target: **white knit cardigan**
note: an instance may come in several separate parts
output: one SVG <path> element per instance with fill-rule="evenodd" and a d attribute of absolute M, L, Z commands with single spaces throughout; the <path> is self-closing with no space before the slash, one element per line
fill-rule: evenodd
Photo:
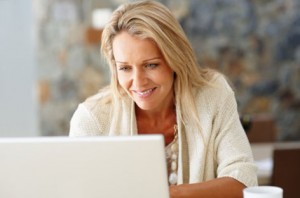
<path fill-rule="evenodd" d="M 204 89 L 200 89 L 194 90 L 198 115 L 200 119 L 203 135 L 197 130 L 189 125 L 189 120 L 185 120 L 185 125 L 177 119 L 178 129 L 179 146 L 178 177 L 178 184 L 187 183 L 195 183 L 209 180 L 221 177 L 230 177 L 234 178 L 247 186 L 252 186 L 257 185 L 257 177 L 256 173 L 257 169 L 254 163 L 251 148 L 249 142 L 240 122 L 234 92 L 222 76 L 218 75 L 211 81 L 216 86 L 208 86 Z M 100 92 L 79 105 L 71 120 L 69 136 L 91 136 L 114 135 L 138 135 L 137 128 L 134 102 L 127 96 L 121 101 L 120 114 L 112 119 L 110 115 L 111 111 L 111 104 L 99 105 L 99 101 L 105 97 L 105 93 Z"/>

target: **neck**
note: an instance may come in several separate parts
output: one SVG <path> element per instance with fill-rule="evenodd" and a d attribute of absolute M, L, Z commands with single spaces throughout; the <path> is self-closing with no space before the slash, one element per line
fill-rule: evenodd
<path fill-rule="evenodd" d="M 158 112 L 154 112 L 146 111 L 139 109 L 136 105 L 136 114 L 138 133 L 141 134 L 163 134 L 164 136 L 165 141 L 165 145 L 168 145 L 174 138 L 174 126 L 176 123 L 176 112 L 173 104 L 172 108 L 168 108 L 163 111 Z"/>
<path fill-rule="evenodd" d="M 176 115 L 175 106 L 172 104 L 167 108 L 160 111 L 149 111 L 140 109 L 137 105 L 136 108 L 136 116 L 138 120 L 147 120 L 147 122 L 151 125 L 157 125 L 155 124 L 160 123 L 164 120 L 174 120 L 176 124 Z"/>

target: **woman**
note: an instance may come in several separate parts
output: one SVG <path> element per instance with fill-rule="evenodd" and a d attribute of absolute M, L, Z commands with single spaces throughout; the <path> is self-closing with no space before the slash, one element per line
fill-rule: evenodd
<path fill-rule="evenodd" d="M 101 48 L 103 55 L 107 60 L 111 71 L 111 85 L 80 104 L 71 121 L 70 136 L 117 135 L 131 135 L 156 133 L 164 135 L 169 169 L 170 194 L 171 198 L 180 197 L 190 198 L 195 197 L 242 197 L 243 187 L 257 185 L 256 171 L 249 143 L 239 120 L 234 93 L 223 76 L 215 71 L 199 67 L 192 48 L 179 24 L 169 10 L 160 3 L 151 1 L 141 1 L 122 5 L 114 12 L 110 21 L 103 30 Z"/>

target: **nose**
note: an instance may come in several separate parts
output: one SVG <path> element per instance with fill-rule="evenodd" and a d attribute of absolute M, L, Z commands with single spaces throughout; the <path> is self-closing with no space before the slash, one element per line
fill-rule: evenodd
<path fill-rule="evenodd" d="M 135 88 L 136 89 L 142 91 L 139 89 L 141 89 L 146 85 L 147 81 L 147 76 L 144 70 L 138 69 L 137 68 L 134 72 L 133 77 L 133 84 Z"/>

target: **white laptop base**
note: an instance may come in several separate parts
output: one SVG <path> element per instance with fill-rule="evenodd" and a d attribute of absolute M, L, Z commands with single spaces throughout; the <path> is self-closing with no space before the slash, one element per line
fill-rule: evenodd
<path fill-rule="evenodd" d="M 0 138 L 0 197 L 7 198 L 120 198 L 169 198 L 163 136 L 154 135 L 144 136 L 91 137 L 81 138 L 58 137 L 20 138 Z"/>

